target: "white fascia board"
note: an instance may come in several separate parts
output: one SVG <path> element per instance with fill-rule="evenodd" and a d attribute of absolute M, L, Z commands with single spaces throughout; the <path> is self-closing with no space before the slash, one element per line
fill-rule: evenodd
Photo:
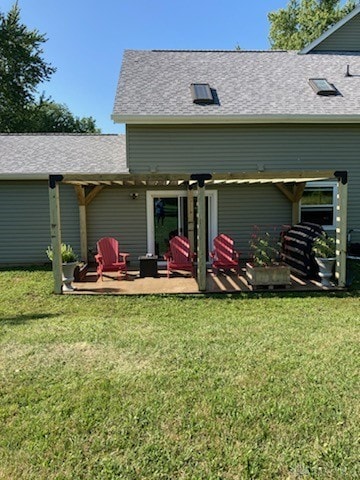
<path fill-rule="evenodd" d="M 360 4 L 358 4 L 353 10 L 338 22 L 327 30 L 319 37 L 312 42 L 299 52 L 299 54 L 306 54 L 310 52 L 314 48 L 322 42 L 340 28 L 357 15 L 360 11 Z"/>
<path fill-rule="evenodd" d="M 158 115 L 150 116 L 113 115 L 114 122 L 137 125 L 162 124 L 249 124 L 294 123 L 326 123 L 331 124 L 342 123 L 360 123 L 360 115 L 352 115 L 240 115 L 212 116 L 162 116 Z"/>

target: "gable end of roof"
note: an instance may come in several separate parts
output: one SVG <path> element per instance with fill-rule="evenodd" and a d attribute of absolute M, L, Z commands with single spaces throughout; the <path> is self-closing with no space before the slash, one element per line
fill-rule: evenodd
<path fill-rule="evenodd" d="M 338 22 L 327 30 L 319 37 L 312 42 L 301 50 L 298 54 L 308 54 L 316 47 L 342 27 L 360 13 L 360 2 L 356 7 Z"/>

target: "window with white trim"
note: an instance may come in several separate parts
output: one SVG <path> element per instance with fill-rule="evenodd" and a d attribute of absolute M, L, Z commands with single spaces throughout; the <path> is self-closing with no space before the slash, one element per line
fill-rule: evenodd
<path fill-rule="evenodd" d="M 337 182 L 324 182 L 307 182 L 300 205 L 300 218 L 302 222 L 309 222 L 318 224 L 323 226 L 324 229 L 334 229 L 336 225 Z"/>

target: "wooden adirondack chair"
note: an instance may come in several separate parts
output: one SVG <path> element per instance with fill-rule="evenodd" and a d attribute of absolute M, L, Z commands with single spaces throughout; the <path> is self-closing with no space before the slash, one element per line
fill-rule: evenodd
<path fill-rule="evenodd" d="M 184 236 L 175 236 L 169 241 L 170 248 L 168 252 L 163 256 L 167 261 L 167 273 L 168 279 L 170 276 L 170 272 L 179 270 L 183 271 L 187 271 L 191 272 L 193 278 L 195 274 L 194 265 L 194 254 L 191 250 L 189 240 Z"/>
<path fill-rule="evenodd" d="M 105 237 L 100 239 L 97 243 L 97 248 L 98 254 L 94 256 L 97 263 L 97 273 L 101 280 L 103 280 L 103 272 L 119 272 L 119 279 L 121 272 L 125 273 L 125 279 L 127 275 L 127 267 L 126 260 L 130 253 L 120 253 L 118 241 L 114 238 L 109 237 Z"/>
<path fill-rule="evenodd" d="M 234 240 L 226 234 L 219 234 L 214 240 L 214 250 L 209 254 L 213 260 L 212 267 L 214 273 L 218 273 L 219 269 L 224 270 L 229 270 L 234 269 L 239 276 L 239 252 L 234 249 Z"/>

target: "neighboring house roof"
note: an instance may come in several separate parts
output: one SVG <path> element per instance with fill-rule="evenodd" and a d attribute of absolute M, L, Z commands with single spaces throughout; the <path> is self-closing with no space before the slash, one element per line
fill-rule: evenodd
<path fill-rule="evenodd" d="M 77 134 L 0 134 L 0 178 L 19 176 L 37 178 L 44 178 L 50 174 L 69 174 L 73 173 L 92 174 L 121 173 L 128 173 L 126 162 L 126 148 L 125 135 Z"/>
<path fill-rule="evenodd" d="M 360 14 L 360 3 L 355 8 L 344 17 L 338 22 L 327 30 L 319 37 L 312 42 L 299 52 L 301 54 L 306 54 L 317 48 L 317 47 L 331 36 L 333 36 L 340 29 L 353 20 L 356 16 Z M 359 44 L 359 40 L 358 42 L 357 44 Z"/>
<path fill-rule="evenodd" d="M 127 50 L 124 54 L 123 63 L 117 90 L 112 118 L 117 122 L 134 123 L 188 123 L 241 122 L 322 121 L 360 121 L 360 53 L 299 55 L 295 52 L 277 51 L 140 51 Z M 189 87 L 193 83 L 207 83 L 216 91 L 218 103 L 207 105 L 194 104 Z M 309 78 L 325 78 L 336 86 L 341 95 L 324 97 L 316 95 L 309 84 Z M 344 77 L 348 64 L 353 77 Z"/>

